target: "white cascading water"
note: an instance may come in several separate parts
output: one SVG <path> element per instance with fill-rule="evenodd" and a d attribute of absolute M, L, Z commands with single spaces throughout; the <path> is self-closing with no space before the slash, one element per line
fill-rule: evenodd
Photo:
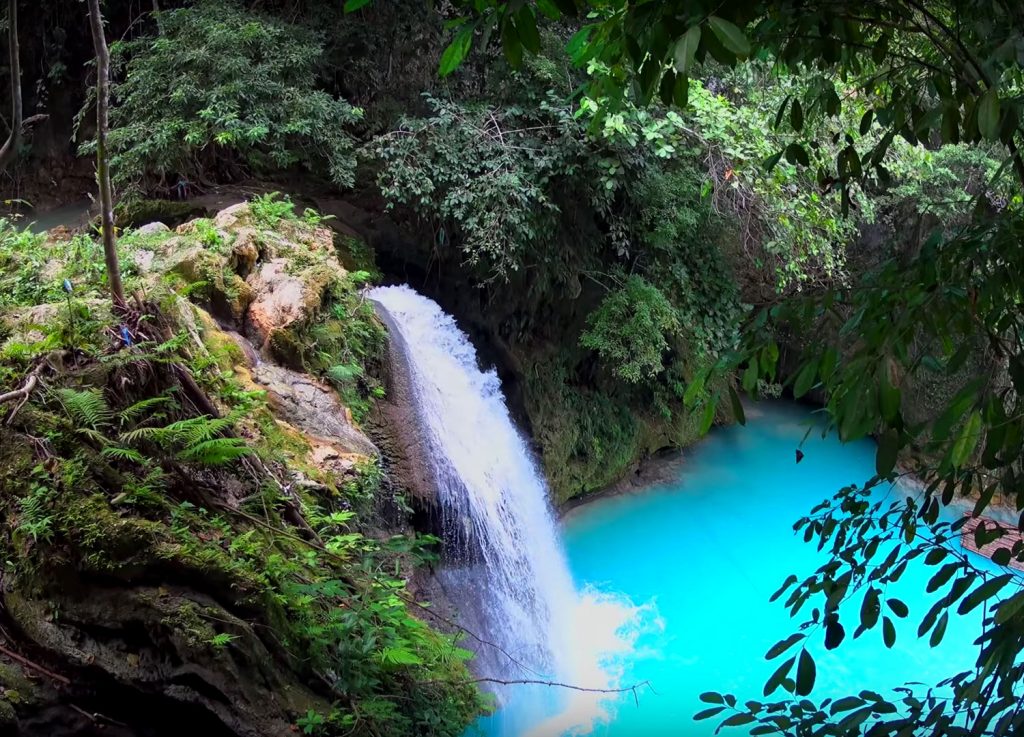
<path fill-rule="evenodd" d="M 448 558 L 440 575 L 450 598 L 458 605 L 464 625 L 492 644 L 464 643 L 476 651 L 476 670 L 484 677 L 500 680 L 549 680 L 601 689 L 611 685 L 605 669 L 598 667 L 596 643 L 583 641 L 583 633 L 601 619 L 592 597 L 580 598 L 574 588 L 542 476 L 511 419 L 495 371 L 480 371 L 475 350 L 467 337 L 435 302 L 402 285 L 372 289 L 367 296 L 386 312 L 392 330 L 399 331 L 412 397 L 425 444 L 423 454 L 437 485 Z M 548 724 L 535 734 L 557 735 L 569 729 L 584 729 L 600 714 L 599 699 L 558 687 L 531 691 L 531 724 Z M 498 688 L 495 693 L 500 702 L 522 695 Z M 522 723 L 498 730 L 504 734 L 522 734 Z"/>

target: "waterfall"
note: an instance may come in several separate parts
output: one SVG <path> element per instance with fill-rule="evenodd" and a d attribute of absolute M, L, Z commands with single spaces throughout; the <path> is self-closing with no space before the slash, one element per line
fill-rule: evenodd
<path fill-rule="evenodd" d="M 548 501 L 545 483 L 512 421 L 495 371 L 480 371 L 476 353 L 467 336 L 437 304 L 405 286 L 374 288 L 368 296 L 384 310 L 393 330 L 399 332 L 411 397 L 424 441 L 421 453 L 436 486 L 446 544 L 445 584 L 456 591 L 465 624 L 482 628 L 484 638 L 499 647 L 476 646 L 479 668 L 487 670 L 486 676 L 503 680 L 572 677 L 566 651 L 570 618 L 576 596 Z"/>
<path fill-rule="evenodd" d="M 390 328 L 394 368 L 402 373 L 403 399 L 415 410 L 417 455 L 437 493 L 446 556 L 438 576 L 464 627 L 487 642 L 465 639 L 462 645 L 475 651 L 474 668 L 481 677 L 505 681 L 552 681 L 595 688 L 615 687 L 619 680 L 606 658 L 628 646 L 621 630 L 636 610 L 595 592 L 576 593 L 543 478 L 521 434 L 515 429 L 494 369 L 482 371 L 470 339 L 436 303 L 405 286 L 374 288 L 367 293 Z M 602 696 L 557 687 L 521 686 L 493 689 L 500 706 L 515 700 L 515 716 L 498 714 L 485 725 L 485 734 L 512 737 L 528 734 L 540 737 L 588 731 L 595 721 L 607 718 Z"/>

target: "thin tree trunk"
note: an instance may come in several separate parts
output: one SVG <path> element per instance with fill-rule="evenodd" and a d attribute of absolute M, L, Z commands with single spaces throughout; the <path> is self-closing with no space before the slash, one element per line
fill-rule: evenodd
<path fill-rule="evenodd" d="M 97 129 L 96 133 L 97 145 L 97 175 L 100 199 L 102 237 L 108 280 L 112 297 L 115 307 L 125 307 L 125 300 L 116 247 L 113 212 L 113 199 L 107 152 L 109 89 L 109 54 L 98 0 L 88 0 L 89 16 L 97 62 Z"/>
<path fill-rule="evenodd" d="M 8 4 L 9 12 L 9 54 L 10 60 L 12 117 L 10 134 L 0 150 L 0 169 L 5 168 L 15 156 L 21 143 L 23 126 L 23 108 L 21 82 L 20 53 L 18 37 L 17 6 L 17 0 L 9 0 Z"/>

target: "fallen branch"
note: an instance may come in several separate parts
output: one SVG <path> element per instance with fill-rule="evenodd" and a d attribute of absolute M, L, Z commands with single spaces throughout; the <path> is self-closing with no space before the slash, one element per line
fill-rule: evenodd
<path fill-rule="evenodd" d="M 540 685 L 563 688 L 582 692 L 611 694 L 631 692 L 637 705 L 639 705 L 637 690 L 643 687 L 651 688 L 651 684 L 646 680 L 626 687 L 616 688 L 588 688 L 560 682 L 539 680 L 506 680 L 494 678 L 476 678 L 466 683 L 492 683 L 500 685 Z"/>
<path fill-rule="evenodd" d="M 89 719 L 95 724 L 108 724 L 128 728 L 129 725 L 109 717 L 98 712 L 91 713 L 74 704 L 67 704 L 71 709 Z"/>
<path fill-rule="evenodd" d="M 33 662 L 1 645 L 0 646 L 0 653 L 18 662 L 26 667 L 45 675 L 61 684 L 66 686 L 70 685 L 70 680 L 67 678 L 51 671 L 44 667 Z"/>

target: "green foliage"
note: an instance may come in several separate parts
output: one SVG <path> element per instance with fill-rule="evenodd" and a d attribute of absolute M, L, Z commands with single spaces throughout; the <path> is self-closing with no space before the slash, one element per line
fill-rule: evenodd
<path fill-rule="evenodd" d="M 643 249 L 643 264 L 648 278 L 672 301 L 677 317 L 678 331 L 685 339 L 689 363 L 703 363 L 734 347 L 738 339 L 737 327 L 741 314 L 740 300 L 736 282 L 718 243 L 732 237 L 728 223 L 712 214 L 710 204 L 703 193 L 707 180 L 692 162 L 683 161 L 668 167 L 651 166 L 635 186 L 634 198 L 640 206 L 638 220 L 639 239 Z"/>
<path fill-rule="evenodd" d="M 260 227 L 267 229 L 274 229 L 284 220 L 297 221 L 294 204 L 288 196 L 282 196 L 277 192 L 273 192 L 252 198 L 249 202 L 249 206 L 254 222 Z M 319 224 L 320 219 L 314 211 L 306 211 L 313 214 L 309 217 L 314 221 L 308 223 L 314 227 Z"/>
<path fill-rule="evenodd" d="M 609 3 L 592 0 L 571 0 L 561 4 L 544 3 L 551 18 L 579 15 L 587 20 L 565 48 L 575 65 L 607 70 L 591 80 L 591 98 L 621 101 L 631 96 L 645 106 L 658 97 L 665 104 L 687 105 L 689 79 L 700 71 L 712 71 L 717 64 L 732 68 L 749 60 L 771 58 L 781 69 L 827 71 L 821 76 L 808 74 L 800 92 L 784 99 L 778 107 L 776 128 L 786 117 L 796 139 L 769 159 L 772 166 L 784 155 L 790 163 L 811 166 L 811 157 L 804 134 L 805 108 L 840 121 L 848 107 L 867 106 L 855 131 L 837 126 L 833 142 L 843 141 L 817 178 L 841 190 L 843 212 L 850 207 L 850 187 L 870 173 L 885 182 L 889 177 L 883 160 L 897 135 L 914 145 L 935 136 L 945 143 L 1000 143 L 1009 147 L 1018 178 L 1024 178 L 1024 162 L 1013 144 L 1024 120 L 1019 92 L 1024 61 L 1014 51 L 1021 21 L 1015 7 L 1000 0 L 953 0 L 924 6 L 913 0 L 883 0 L 852 16 L 843 5 L 821 0 L 796 7 L 785 0 L 706 2 L 624 0 Z M 538 53 L 529 38 L 518 33 L 518 17 L 535 17 L 533 8 L 489 0 L 462 4 L 473 10 L 454 25 L 457 44 L 465 29 L 500 29 L 506 58 L 516 66 L 525 52 Z M 871 133 L 874 124 L 883 132 L 859 148 L 857 137 Z M 856 88 L 857 95 L 840 94 L 837 79 Z M 967 23 L 976 18 L 1001 19 L 992 23 Z"/>
<path fill-rule="evenodd" d="M 463 105 L 432 97 L 425 98 L 433 114 L 426 118 L 406 118 L 397 131 L 375 139 L 372 152 L 383 163 L 377 181 L 390 206 L 401 202 L 431 223 L 441 248 L 457 242 L 469 264 L 479 264 L 501 276 L 521 268 L 533 250 L 540 251 L 558 207 L 545 184 L 551 179 L 563 175 L 571 167 L 572 145 L 562 137 L 560 128 L 569 117 L 565 108 L 544 104 L 536 112 L 544 121 L 540 126 L 516 109 L 499 110 L 483 105 Z"/>
<path fill-rule="evenodd" d="M 244 169 L 257 172 L 284 169 L 300 165 L 327 176 L 337 185 L 351 186 L 355 164 L 352 139 L 346 128 L 361 118 L 361 111 L 315 87 L 323 47 L 316 31 L 250 12 L 238 4 L 224 0 L 202 0 L 191 6 L 161 13 L 161 35 L 113 44 L 114 63 L 123 71 L 123 81 L 115 87 L 109 139 L 112 169 L 120 186 L 134 185 L 145 191 L 171 192 L 179 179 L 196 182 L 207 176 L 232 176 Z"/>
<path fill-rule="evenodd" d="M 669 347 L 668 338 L 679 330 L 679 323 L 671 304 L 659 290 L 639 276 L 628 276 L 621 287 L 610 292 L 588 319 L 588 329 L 581 335 L 580 342 L 583 346 L 597 351 L 601 358 L 611 364 L 613 372 L 625 381 L 636 384 L 654 377 L 663 371 L 663 358 Z"/>

